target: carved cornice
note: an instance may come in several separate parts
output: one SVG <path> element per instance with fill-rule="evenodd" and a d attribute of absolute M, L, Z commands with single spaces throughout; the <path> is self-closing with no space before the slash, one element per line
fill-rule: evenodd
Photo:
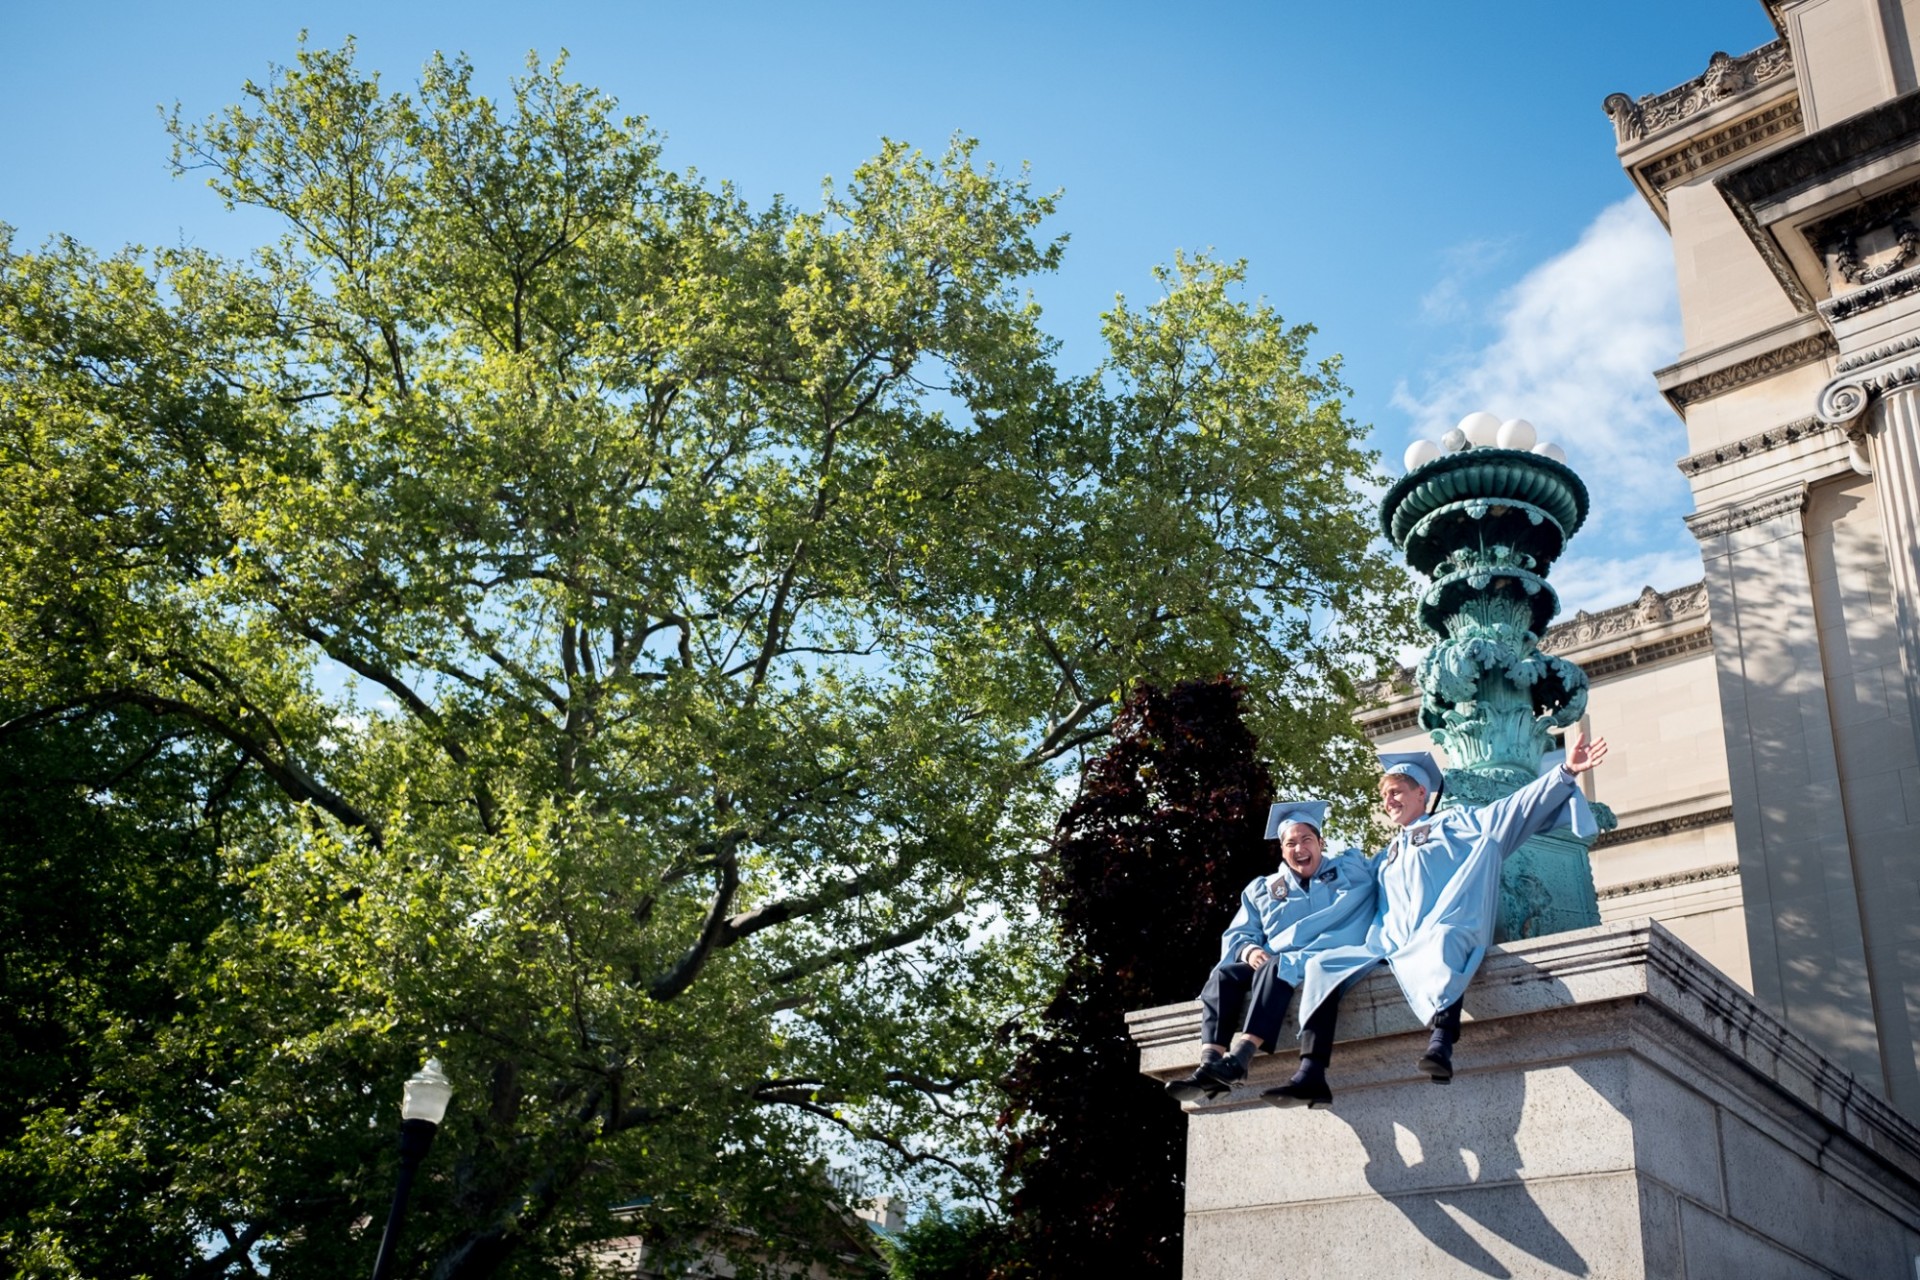
<path fill-rule="evenodd" d="M 1737 58 L 1720 51 L 1713 54 L 1703 75 L 1667 91 L 1635 99 L 1623 93 L 1610 94 L 1601 105 L 1614 124 L 1619 145 L 1624 146 L 1672 128 L 1691 117 L 1740 96 L 1793 71 L 1792 49 L 1785 39 L 1774 41 Z"/>
<path fill-rule="evenodd" d="M 1879 157 L 1912 142 L 1920 133 L 1920 94 L 1907 94 L 1810 134 L 1718 179 L 1716 184 L 1731 198 L 1747 204 L 1761 203 L 1855 171 Z"/>
<path fill-rule="evenodd" d="M 1786 134 L 1801 132 L 1803 115 L 1797 94 L 1774 104 L 1757 113 L 1690 140 L 1684 145 L 1638 165 L 1637 171 L 1647 189 L 1659 195 L 1664 203 L 1665 191 L 1696 174 L 1719 167 L 1736 156 Z"/>
<path fill-rule="evenodd" d="M 1814 309 L 1814 298 L 1773 233 L 1773 226 L 1789 215 L 1787 201 L 1804 199 L 1807 192 L 1828 187 L 1842 195 L 1867 167 L 1920 144 L 1920 93 L 1909 93 L 1795 140 L 1714 179 L 1715 185 L 1796 308 L 1809 312 Z M 1820 305 L 1822 314 L 1831 322 L 1830 305 L 1847 304 L 1846 315 L 1867 305 L 1847 302 L 1878 284 Z"/>
<path fill-rule="evenodd" d="M 1769 351 L 1761 353 L 1722 369 L 1718 369 L 1665 390 L 1664 394 L 1676 409 L 1683 410 L 1690 405 L 1836 354 L 1838 349 L 1832 334 L 1823 330 Z"/>
<path fill-rule="evenodd" d="M 1704 618 L 1709 614 L 1705 581 L 1663 593 L 1647 586 L 1634 601 L 1593 614 L 1581 611 L 1568 621 L 1551 628 L 1539 644 L 1544 652 L 1560 654 L 1610 640 L 1624 640 L 1651 629 L 1694 618 Z M 1584 664 L 1593 676 L 1592 664 Z"/>
<path fill-rule="evenodd" d="M 1744 505 L 1732 504 L 1686 516 L 1685 521 L 1690 531 L 1700 540 L 1748 528 L 1790 515 L 1797 515 L 1804 507 L 1806 500 L 1806 485 L 1797 485 L 1793 489 Z"/>
<path fill-rule="evenodd" d="M 1712 469 L 1825 433 L 1833 429 L 1832 425 L 1817 417 L 1802 418 L 1722 446 L 1683 457 L 1676 463 L 1683 474 L 1691 477 Z"/>
<path fill-rule="evenodd" d="M 1866 284 L 1862 287 L 1821 302 L 1818 308 L 1820 315 L 1830 324 L 1910 295 L 1920 290 L 1920 268 L 1911 268 Z"/>
<path fill-rule="evenodd" d="M 1730 805 L 1602 832 L 1592 841 L 1594 849 L 1666 836 L 1686 831 L 1733 822 L 1733 811 Z M 1727 865 L 1666 875 L 1615 887 L 1601 895 L 1608 897 L 1679 885 L 1738 873 L 1737 865 Z"/>
<path fill-rule="evenodd" d="M 1841 359 L 1836 366 L 1836 374 L 1843 374 L 1875 364 L 1892 357 L 1920 347 L 1920 335 L 1914 335 L 1882 346 Z"/>
<path fill-rule="evenodd" d="M 1636 642 L 1628 648 L 1608 653 L 1596 658 L 1582 658 L 1580 666 L 1587 672 L 1590 682 L 1598 683 L 1619 673 L 1639 667 L 1712 650 L 1713 640 L 1710 623 L 1703 617 L 1698 626 L 1680 633 L 1645 642 Z"/>
<path fill-rule="evenodd" d="M 1418 693 L 1417 689 L 1405 695 L 1416 699 L 1408 710 L 1381 717 L 1377 720 L 1368 720 L 1362 717 L 1364 730 L 1370 739 L 1377 739 L 1420 727 L 1420 711 L 1417 699 Z"/>

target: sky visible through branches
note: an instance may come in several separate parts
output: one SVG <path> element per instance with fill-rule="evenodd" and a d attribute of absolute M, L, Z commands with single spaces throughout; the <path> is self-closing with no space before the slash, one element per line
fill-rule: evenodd
<path fill-rule="evenodd" d="M 1098 317 L 1118 291 L 1143 304 L 1156 292 L 1148 268 L 1184 248 L 1249 259 L 1248 285 L 1291 321 L 1317 325 L 1316 354 L 1342 353 L 1353 406 L 1393 474 L 1406 444 L 1478 409 L 1531 418 L 1595 488 L 1594 516 L 1554 574 L 1566 611 L 1617 604 L 1647 584 L 1670 589 L 1699 577 L 1698 552 L 1678 519 L 1689 504 L 1673 461 L 1686 452 L 1683 430 L 1650 379 L 1681 348 L 1668 241 L 1615 164 L 1603 96 L 1657 92 L 1697 75 L 1716 49 L 1740 54 L 1773 38 L 1760 0 L 1560 6 L 1513 0 L 1471 6 L 1247 4 L 991 4 L 911 12 L 876 5 L 374 4 L 350 0 L 309 16 L 309 42 L 321 48 L 355 36 L 361 63 L 406 88 L 435 49 L 471 55 L 482 90 L 501 91 L 529 51 L 571 53 L 570 76 L 608 91 L 665 135 L 665 164 L 733 182 L 754 203 L 779 193 L 812 208 L 823 177 L 843 178 L 888 135 L 936 153 L 955 131 L 981 138 L 981 156 L 1010 167 L 1029 162 L 1037 187 L 1066 193 L 1055 228 L 1072 236 L 1063 270 L 1032 284 L 1071 371 L 1098 359 Z M 0 210 L 22 249 L 62 232 L 104 251 L 131 242 L 243 253 L 268 236 L 263 217 L 225 212 L 194 178 L 171 179 L 158 105 L 201 119 L 292 58 L 302 22 L 278 6 L 205 3 L 162 9 L 125 2 L 98 6 L 9 6 L 0 11 L 0 46 L 13 54 L 0 84 L 0 162 L 9 176 Z"/>

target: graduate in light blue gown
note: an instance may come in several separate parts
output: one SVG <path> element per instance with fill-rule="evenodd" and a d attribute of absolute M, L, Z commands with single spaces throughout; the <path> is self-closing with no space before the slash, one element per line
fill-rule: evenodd
<path fill-rule="evenodd" d="M 1254 1055 L 1274 1045 L 1309 956 L 1325 948 L 1362 943 L 1375 916 L 1374 862 L 1358 851 L 1326 855 L 1321 834 L 1329 806 L 1325 800 L 1275 803 L 1269 813 L 1265 838 L 1279 851 L 1278 871 L 1250 882 L 1241 895 L 1240 909 L 1223 935 L 1221 959 L 1210 974 L 1200 998 L 1203 1006 L 1201 1065 L 1191 1076 L 1167 1083 L 1167 1092 L 1184 1102 L 1226 1094 L 1244 1076 Z M 1226 1043 L 1227 1032 L 1236 1029 L 1231 1050 Z"/>
<path fill-rule="evenodd" d="M 1301 1065 L 1293 1079 L 1261 1095 L 1277 1105 L 1328 1106 L 1332 1096 L 1326 1078 L 1341 995 L 1380 963 L 1388 964 L 1413 1010 L 1433 1032 L 1418 1066 L 1438 1084 L 1452 1080 L 1452 1048 L 1458 1037 L 1461 997 L 1492 940 L 1498 913 L 1502 861 L 1531 836 L 1569 822 L 1578 834 L 1593 834 L 1592 812 L 1574 784 L 1577 776 L 1600 764 L 1607 752 L 1604 739 L 1588 743 L 1577 729 L 1568 736 L 1565 761 L 1512 795 L 1483 806 L 1428 813 L 1442 781 L 1437 763 L 1426 753 L 1387 755 L 1380 791 L 1384 812 L 1399 831 L 1377 859 L 1376 916 L 1363 943 L 1320 951 L 1306 963 L 1301 991 Z"/>

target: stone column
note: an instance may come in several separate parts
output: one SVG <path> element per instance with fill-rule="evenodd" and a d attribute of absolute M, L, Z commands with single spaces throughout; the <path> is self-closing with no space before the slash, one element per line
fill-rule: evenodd
<path fill-rule="evenodd" d="M 1875 375 L 1847 375 L 1830 383 L 1822 394 L 1819 407 L 1822 418 L 1847 426 L 1859 444 L 1863 436 L 1867 463 L 1873 477 L 1886 540 L 1903 669 L 1910 707 L 1920 707 L 1920 600 L 1920 385 L 1910 380 L 1920 369 L 1911 366 Z"/>
<path fill-rule="evenodd" d="M 1686 519 L 1701 546 L 1707 581 L 1755 997 L 1876 1090 L 1885 1087 L 1855 871 L 1847 831 L 1802 521 L 1807 486 L 1797 484 L 1744 504 L 1703 511 Z"/>

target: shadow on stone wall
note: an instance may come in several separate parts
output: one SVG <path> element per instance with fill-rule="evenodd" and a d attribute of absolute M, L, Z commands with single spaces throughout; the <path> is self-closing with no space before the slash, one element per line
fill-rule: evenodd
<path fill-rule="evenodd" d="M 1427 1240 L 1478 1274 L 1509 1279 L 1514 1273 L 1477 1240 L 1456 1217 L 1467 1219 L 1562 1274 L 1591 1275 L 1590 1263 L 1553 1223 L 1525 1183 L 1519 1136 L 1532 1085 L 1515 1088 L 1517 1078 L 1509 1072 L 1478 1074 L 1473 1070 L 1474 1041 L 1497 1033 L 1492 1026 L 1467 1024 L 1456 1057 L 1462 1073 L 1450 1084 L 1394 1094 L 1414 1106 L 1390 1108 L 1365 1106 L 1369 1089 L 1352 1094 L 1352 1103 L 1330 1114 L 1351 1130 L 1367 1154 L 1364 1175 L 1369 1186 L 1402 1213 Z M 1565 984 L 1541 972 L 1535 998 L 1550 1006 L 1572 1002 Z M 1578 1060 L 1568 1064 L 1600 1098 L 1613 1092 L 1604 1082 L 1588 1079 Z"/>
<path fill-rule="evenodd" d="M 1516 1140 L 1525 1094 L 1512 1088 L 1473 1090 L 1468 1076 L 1447 1087 L 1460 1093 L 1460 1105 L 1478 1108 L 1473 1146 L 1458 1143 L 1459 1125 L 1432 1116 L 1398 1118 L 1380 1113 L 1334 1114 L 1351 1128 L 1367 1153 L 1366 1181 L 1409 1220 L 1427 1240 L 1479 1274 L 1505 1278 L 1514 1274 L 1475 1239 L 1448 1210 L 1471 1220 L 1559 1272 L 1581 1277 L 1591 1273 L 1586 1259 L 1552 1223 L 1521 1179 L 1521 1159 Z M 1408 1190 L 1410 1179 L 1440 1185 L 1431 1190 Z"/>

